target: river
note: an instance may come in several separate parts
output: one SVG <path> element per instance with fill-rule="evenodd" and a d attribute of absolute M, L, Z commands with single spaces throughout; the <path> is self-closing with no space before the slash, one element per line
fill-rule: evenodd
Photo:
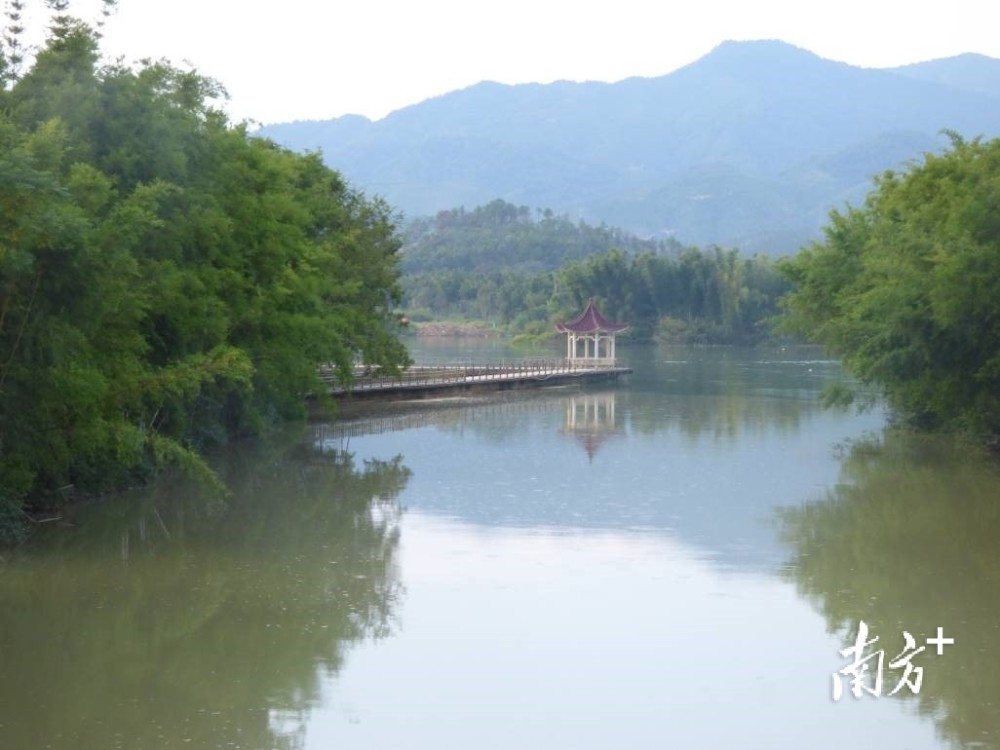
<path fill-rule="evenodd" d="M 941 439 L 911 437 L 887 428 L 883 411 L 825 411 L 817 399 L 824 386 L 843 377 L 839 365 L 814 349 L 636 348 L 620 351 L 635 373 L 613 387 L 540 389 L 347 410 L 337 421 L 298 427 L 224 452 L 214 463 L 233 493 L 223 502 L 178 477 L 107 501 L 71 508 L 0 562 L 0 746 L 3 750 L 436 748 L 885 748 L 1000 748 L 1000 471 L 976 451 Z M 422 362 L 517 355 L 494 342 L 422 344 L 414 352 Z"/>

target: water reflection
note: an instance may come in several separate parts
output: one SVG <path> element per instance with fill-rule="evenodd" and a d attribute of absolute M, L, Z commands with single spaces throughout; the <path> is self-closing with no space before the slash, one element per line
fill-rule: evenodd
<path fill-rule="evenodd" d="M 395 500 L 410 477 L 400 459 L 357 463 L 345 452 L 320 453 L 301 447 L 233 451 L 222 471 L 235 493 L 225 507 L 206 511 L 202 497 L 184 483 L 163 483 L 148 497 L 126 497 L 91 510 L 85 535 L 55 533 L 6 565 L 0 576 L 0 745 L 6 748 L 142 748 L 192 747 L 298 748 L 310 709 L 316 706 L 321 676 L 340 670 L 350 643 L 389 634 L 401 591 L 396 564 L 400 508 Z"/>
<path fill-rule="evenodd" d="M 633 427 L 637 432 L 652 434 L 666 429 L 676 430 L 692 442 L 705 441 L 734 443 L 750 435 L 772 430 L 794 434 L 805 420 L 816 415 L 820 408 L 817 395 L 827 383 L 840 377 L 840 364 L 826 358 L 815 347 L 786 347 L 769 350 L 745 350 L 731 347 L 701 348 L 673 347 L 647 347 L 629 351 L 636 373 L 630 378 L 629 397 Z"/>
<path fill-rule="evenodd" d="M 356 450 L 362 455 L 381 456 L 392 450 L 402 452 L 416 475 L 405 500 L 409 507 L 482 525 L 670 529 L 714 555 L 721 564 L 767 569 L 778 566 L 781 554 L 770 520 L 773 506 L 797 504 L 816 487 L 836 481 L 837 467 L 831 448 L 844 437 L 882 426 L 881 414 L 832 413 L 819 407 L 819 392 L 841 372 L 835 363 L 820 359 L 814 350 L 782 352 L 648 349 L 634 376 L 612 388 L 552 388 L 456 399 L 362 407 L 335 424 L 316 427 L 316 443 Z"/>
<path fill-rule="evenodd" d="M 995 462 L 950 442 L 889 432 L 879 441 L 869 440 L 856 444 L 842 459 L 843 481 L 819 500 L 797 508 L 779 511 L 784 539 L 795 550 L 787 574 L 824 616 L 831 631 L 841 636 L 845 646 L 853 644 L 858 621 L 864 619 L 892 657 L 900 649 L 903 629 L 909 631 L 921 645 L 941 627 L 957 642 L 939 657 L 931 646 L 917 658 L 924 669 L 923 685 L 917 697 L 904 688 L 897 696 L 916 705 L 921 714 L 935 719 L 944 738 L 957 747 L 1000 747 L 1000 535 L 1000 473 Z M 885 692 L 891 690 L 900 675 L 896 674 Z"/>
<path fill-rule="evenodd" d="M 699 750 L 797 748 L 820 750 L 887 747 L 926 750 L 938 747 L 930 722 L 916 720 L 891 702 L 832 703 L 824 667 L 836 649 L 819 616 L 803 604 L 790 585 L 773 576 L 720 568 L 711 557 L 664 531 L 613 531 L 478 526 L 413 511 L 407 512 L 401 557 L 407 588 L 402 630 L 393 638 L 354 651 L 348 668 L 329 681 L 330 706 L 317 712 L 307 734 L 307 750 L 403 747 L 416 750 L 472 747 L 485 750 L 570 748 L 580 750 L 658 746 Z"/>
<path fill-rule="evenodd" d="M 903 462 L 858 452 L 838 462 L 833 444 L 883 426 L 880 415 L 822 412 L 815 397 L 838 368 L 800 353 L 650 350 L 631 380 L 612 389 L 550 389 L 408 404 L 355 415 L 273 448 L 240 446 L 222 468 L 236 493 L 228 505 L 207 511 L 187 487 L 162 484 L 149 494 L 99 506 L 77 529 L 58 529 L 0 571 L 0 748 L 250 748 L 633 747 L 659 741 L 684 747 L 936 747 L 934 719 L 988 730 L 989 669 L 997 660 L 987 647 L 981 664 L 927 663 L 925 719 L 915 716 L 920 700 L 830 701 L 829 680 L 846 627 L 861 616 L 889 637 L 906 628 L 923 638 L 942 624 L 964 649 L 984 646 L 998 575 L 988 544 L 998 530 L 987 504 L 965 500 L 997 485 L 939 459 L 942 479 L 932 479 L 933 451 Z M 879 487 L 912 500 L 943 482 L 980 516 L 982 532 L 908 507 L 864 502 Z M 781 526 L 797 554 L 782 577 L 789 550 L 775 535 L 774 508 L 793 505 Z M 799 504 L 841 481 L 854 483 L 834 490 L 814 507 Z M 814 599 L 837 633 L 831 636 L 807 599 Z M 929 554 L 908 548 L 920 531 Z M 965 728 L 948 731 L 964 741 L 977 735 Z"/>
<path fill-rule="evenodd" d="M 606 391 L 593 393 L 583 393 L 571 395 L 565 402 L 565 419 L 564 432 L 573 437 L 581 444 L 591 462 L 602 444 L 611 438 L 625 434 L 623 424 L 616 419 L 616 405 L 617 395 L 615 391 Z"/>
<path fill-rule="evenodd" d="M 322 426 L 317 439 L 331 441 L 431 426 L 447 431 L 476 434 L 499 444 L 530 433 L 534 426 L 528 415 L 565 413 L 565 432 L 578 435 L 588 455 L 596 452 L 596 444 L 588 448 L 584 435 L 589 432 L 591 444 L 605 442 L 598 434 L 639 434 L 678 433 L 693 444 L 703 441 L 737 444 L 741 439 L 772 432 L 795 435 L 806 421 L 822 413 L 818 397 L 824 386 L 841 376 L 840 366 L 812 347 L 785 348 L 766 351 L 723 348 L 680 349 L 645 347 L 629 352 L 636 372 L 610 388 L 569 386 L 455 398 L 442 398 L 387 404 L 360 403 L 343 406 L 337 423 Z M 413 356 L 429 359 L 422 349 Z M 467 354 L 469 347 L 457 351 Z"/>
<path fill-rule="evenodd" d="M 818 395 L 828 383 L 844 378 L 839 362 L 826 356 L 821 348 L 812 346 L 762 347 L 755 348 L 721 347 L 643 346 L 619 340 L 619 356 L 634 369 L 634 373 L 621 381 L 618 391 L 619 419 L 627 423 L 629 432 L 652 435 L 664 432 L 677 432 L 693 443 L 701 441 L 736 444 L 742 437 L 776 430 L 794 435 L 804 422 L 821 411 Z M 487 362 L 527 356 L 562 357 L 562 343 L 547 351 L 519 351 L 494 340 L 454 340 L 414 339 L 409 345 L 415 361 L 428 364 L 471 361 Z M 503 427 L 508 432 L 525 427 L 523 420 L 509 419 Z M 481 423 L 483 429 L 500 429 L 489 419 Z M 465 419 L 463 427 L 469 428 L 473 419 Z M 520 392 L 514 398 L 523 399 L 526 392 Z"/>

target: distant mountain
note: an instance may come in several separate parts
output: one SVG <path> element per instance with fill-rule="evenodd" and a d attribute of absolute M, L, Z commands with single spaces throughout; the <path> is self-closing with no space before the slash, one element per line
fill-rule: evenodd
<path fill-rule="evenodd" d="M 322 149 L 326 161 L 367 192 L 382 195 L 409 216 L 432 215 L 441 210 L 482 205 L 498 198 L 517 205 L 546 208 L 594 223 L 606 222 L 649 237 L 673 237 L 687 244 L 720 243 L 771 253 L 789 252 L 817 235 L 831 208 L 863 199 L 874 175 L 947 145 L 943 128 L 971 137 L 1000 135 L 1000 61 L 973 54 L 890 70 L 863 69 L 825 59 L 781 41 L 725 42 L 700 60 L 661 78 L 631 78 L 615 83 L 569 83 L 507 85 L 485 82 L 405 108 L 375 122 L 356 116 L 266 126 L 260 133 L 294 149 Z"/>
<path fill-rule="evenodd" d="M 891 69 L 894 73 L 991 97 L 1000 97 L 1000 60 L 973 53 L 968 53 L 949 58 L 912 64 Z"/>

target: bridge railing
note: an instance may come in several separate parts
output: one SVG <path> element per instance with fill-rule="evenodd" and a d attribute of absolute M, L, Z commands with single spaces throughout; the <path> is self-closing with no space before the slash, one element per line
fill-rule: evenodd
<path fill-rule="evenodd" d="M 355 368 L 353 382 L 346 388 L 340 384 L 332 367 L 320 368 L 320 379 L 329 384 L 332 393 L 441 386 L 466 382 L 473 383 L 496 382 L 520 379 L 542 379 L 552 376 L 613 369 L 622 365 L 611 358 L 589 359 L 538 358 L 534 359 L 505 360 L 490 363 L 422 366 L 414 365 L 395 375 L 383 373 L 376 368 Z"/>

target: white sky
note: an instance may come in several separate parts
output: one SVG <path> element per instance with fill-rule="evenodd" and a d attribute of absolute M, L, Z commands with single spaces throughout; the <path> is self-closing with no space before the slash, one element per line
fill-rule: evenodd
<path fill-rule="evenodd" d="M 183 68 L 186 63 L 223 84 L 231 95 L 227 108 L 233 119 L 265 123 L 302 119 L 325 119 L 355 112 L 377 120 L 393 110 L 485 80 L 511 83 L 574 80 L 616 81 L 631 76 L 660 76 L 694 61 L 726 39 L 781 39 L 825 57 L 865 67 L 887 67 L 974 51 L 1000 59 L 1000 38 L 985 0 L 952 0 L 948 3 L 921 3 L 910 0 L 846 0 L 821 5 L 804 0 L 693 0 L 682 4 L 640 0 L 511 0 L 478 4 L 473 0 L 350 0 L 346 2 L 291 0 L 264 2 L 225 0 L 119 0 L 119 9 L 106 28 L 105 50 L 113 56 L 164 58 Z M 72 0 L 71 11 L 85 18 L 96 0 Z"/>

